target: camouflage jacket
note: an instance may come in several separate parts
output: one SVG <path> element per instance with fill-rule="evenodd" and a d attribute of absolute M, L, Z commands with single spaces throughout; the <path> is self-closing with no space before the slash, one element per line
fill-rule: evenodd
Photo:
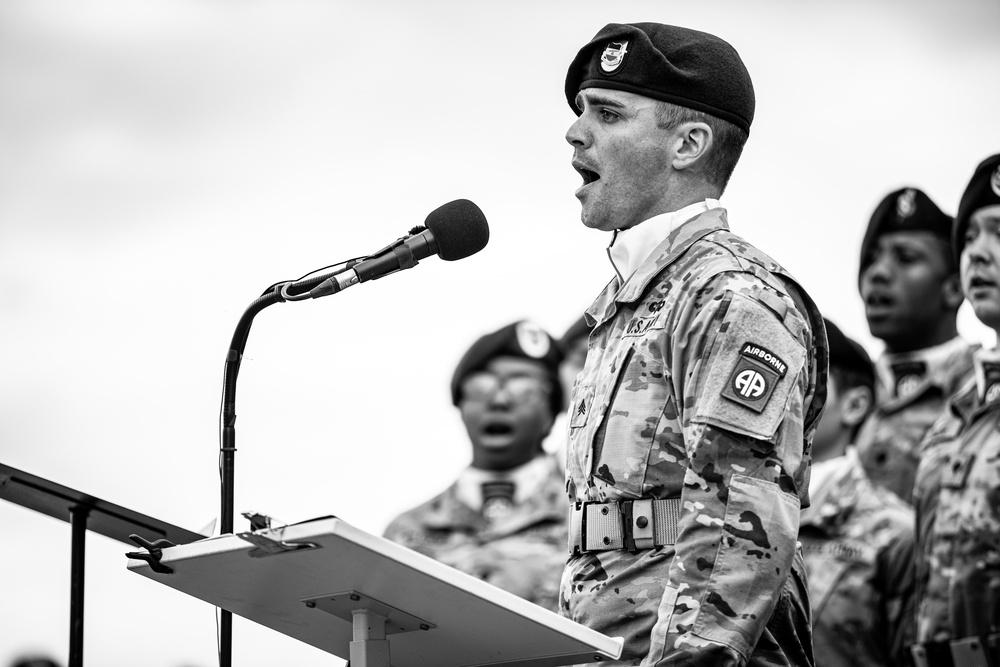
<path fill-rule="evenodd" d="M 1000 631 L 1000 464 L 1000 352 L 981 350 L 975 356 L 975 379 L 951 402 L 951 413 L 937 424 L 929 437 L 937 439 L 936 473 L 929 470 L 930 460 L 921 462 L 917 497 L 923 501 L 918 504 L 918 574 L 917 641 L 924 642 L 960 638 Z M 933 512 L 933 519 L 926 521 L 925 512 Z"/>
<path fill-rule="evenodd" d="M 957 338 L 941 346 L 908 354 L 883 355 L 877 365 L 879 371 L 876 389 L 876 408 L 863 425 L 856 440 L 859 455 L 869 477 L 875 483 L 892 491 L 906 502 L 912 502 L 913 485 L 919 460 L 923 453 L 921 444 L 930 428 L 946 408 L 949 400 L 971 378 L 973 347 Z"/>
<path fill-rule="evenodd" d="M 832 667 L 875 667 L 908 665 L 908 647 L 913 641 L 913 581 L 914 511 L 890 491 L 869 482 L 853 448 L 847 455 L 814 465 L 810 507 L 802 512 L 800 533 L 813 611 L 814 649 L 820 665 Z"/>
<path fill-rule="evenodd" d="M 544 466 L 544 475 L 538 485 L 519 502 L 512 505 L 507 515 L 490 523 L 480 511 L 462 501 L 457 481 L 436 497 L 402 514 L 391 522 L 384 533 L 385 537 L 553 611 L 557 611 L 560 578 L 566 559 L 567 530 L 566 525 L 565 473 L 554 456 L 547 455 L 533 462 Z"/>
<path fill-rule="evenodd" d="M 608 635 L 624 637 L 623 664 L 733 665 L 746 663 L 809 665 L 812 661 L 807 594 L 801 560 L 796 548 L 800 506 L 808 502 L 809 447 L 814 423 L 825 399 L 827 347 L 822 321 L 812 302 L 799 290 L 777 264 L 728 230 L 724 209 L 712 209 L 677 227 L 623 285 L 616 276 L 586 313 L 594 325 L 584 371 L 577 377 L 569 410 L 570 441 L 567 456 L 567 490 L 571 501 L 681 498 L 683 510 L 676 544 L 633 553 L 626 551 L 590 552 L 571 557 L 563 577 L 561 608 L 564 615 Z"/>

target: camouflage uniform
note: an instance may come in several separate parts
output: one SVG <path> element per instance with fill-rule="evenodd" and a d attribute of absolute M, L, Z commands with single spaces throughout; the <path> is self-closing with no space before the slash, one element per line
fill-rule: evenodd
<path fill-rule="evenodd" d="M 513 476 L 523 487 L 505 513 L 490 520 L 490 511 L 484 512 L 464 501 L 460 489 L 463 482 L 461 478 L 436 497 L 394 519 L 385 531 L 385 537 L 554 611 L 558 608 L 560 574 L 565 564 L 567 536 L 566 523 L 565 472 L 553 455 L 542 455 L 526 465 L 532 467 L 529 484 L 523 484 L 526 476 L 514 470 Z M 463 475 L 496 479 L 505 476 L 469 468 Z"/>
<path fill-rule="evenodd" d="M 813 640 L 818 665 L 822 667 L 876 667 L 908 664 L 909 646 L 913 641 L 913 580 L 914 512 L 908 505 L 888 490 L 873 485 L 867 478 L 854 450 L 850 449 L 847 454 L 813 466 L 809 508 L 802 512 L 799 536 L 806 565 L 813 616 Z"/>
<path fill-rule="evenodd" d="M 826 341 L 821 316 L 801 292 L 797 301 L 789 296 L 791 280 L 775 262 L 729 231 L 724 210 L 716 207 L 677 227 L 623 285 L 616 276 L 586 313 L 595 324 L 584 370 L 577 378 L 569 410 L 570 444 L 567 459 L 567 490 L 572 503 L 681 498 L 676 544 L 641 550 L 586 551 L 571 556 L 563 577 L 561 606 L 565 616 L 606 634 L 625 638 L 621 664 L 734 665 L 807 665 L 812 663 L 808 598 L 801 555 L 796 546 L 800 507 L 808 502 L 809 447 L 814 423 L 825 397 Z"/>
<path fill-rule="evenodd" d="M 917 638 L 922 643 L 965 638 L 1000 632 L 1000 457 L 1000 352 L 981 350 L 975 354 L 975 379 L 951 402 L 951 413 L 936 425 L 931 437 L 937 440 L 936 458 L 921 461 L 916 497 L 922 501 L 918 505 L 918 550 L 923 578 L 918 580 Z M 926 520 L 925 512 L 933 512 L 933 520 Z"/>
<path fill-rule="evenodd" d="M 930 428 L 945 409 L 949 400 L 971 376 L 973 347 L 959 338 L 939 346 L 907 354 L 884 354 L 877 363 L 876 407 L 860 430 L 856 442 L 861 461 L 871 481 L 888 489 L 907 502 L 911 502 L 917 466 L 923 451 L 921 444 Z"/>

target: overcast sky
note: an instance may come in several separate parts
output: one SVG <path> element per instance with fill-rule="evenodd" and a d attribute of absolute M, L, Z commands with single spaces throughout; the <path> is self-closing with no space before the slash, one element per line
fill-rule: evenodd
<path fill-rule="evenodd" d="M 457 359 L 480 334 L 529 317 L 559 336 L 610 279 L 606 234 L 582 227 L 565 131 L 574 118 L 563 96 L 564 71 L 578 49 L 607 22 L 660 21 L 720 34 L 739 50 L 754 80 L 758 105 L 749 143 L 724 200 L 733 230 L 768 252 L 795 274 L 827 315 L 877 355 L 856 289 L 858 249 L 869 216 L 885 193 L 907 185 L 921 188 L 951 214 L 977 162 L 1000 149 L 1000 6 L 995 0 L 623 2 L 309 2 L 298 0 L 8 0 L 0 4 L 0 462 L 194 531 L 206 527 L 218 514 L 218 411 L 225 353 L 243 310 L 269 285 L 383 247 L 447 200 L 471 198 L 490 220 L 491 240 L 483 252 L 455 263 L 428 257 L 416 269 L 319 300 L 277 305 L 256 316 L 237 391 L 236 513 L 253 510 L 293 522 L 331 514 L 378 534 L 393 516 L 441 490 L 470 459 L 467 439 L 447 389 Z M 86 663 L 106 667 L 207 667 L 216 663 L 213 608 L 126 570 L 125 545 L 91 533 L 87 551 Z M 70 525 L 1 501 L 0 667 L 31 650 L 67 659 Z M 262 627 L 236 619 L 235 665 L 338 665 L 341 661 Z M 961 332 L 988 345 L 994 341 L 965 309 Z"/>

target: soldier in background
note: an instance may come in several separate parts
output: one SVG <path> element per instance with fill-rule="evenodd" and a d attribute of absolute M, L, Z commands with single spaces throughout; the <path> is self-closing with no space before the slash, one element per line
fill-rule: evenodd
<path fill-rule="evenodd" d="M 567 540 L 564 471 L 555 456 L 543 452 L 543 443 L 563 405 L 563 393 L 558 372 L 562 354 L 553 337 L 531 322 L 520 321 L 478 339 L 460 360 L 450 385 L 453 402 L 459 409 L 472 446 L 472 462 L 443 493 L 395 518 L 384 532 L 387 538 L 555 611 Z"/>
<path fill-rule="evenodd" d="M 1000 463 L 1000 348 L 977 350 L 973 378 L 951 403 L 949 411 L 935 426 L 929 438 L 935 440 L 935 457 L 921 459 L 916 492 L 918 517 L 917 644 L 912 651 L 916 667 L 944 665 L 1000 666 Z M 963 195 L 954 224 L 953 243 L 959 255 L 962 287 L 978 319 L 1000 334 L 1000 155 L 994 155 L 979 164 Z"/>
<path fill-rule="evenodd" d="M 796 546 L 800 505 L 808 502 L 809 446 L 826 390 L 826 340 L 821 315 L 805 293 L 778 264 L 729 230 L 726 211 L 718 201 L 742 152 L 754 113 L 753 85 L 734 47 L 712 35 L 666 24 L 608 24 L 580 51 L 566 73 L 566 101 L 579 117 L 565 134 L 583 184 L 577 191 L 583 225 L 613 234 L 609 255 L 616 275 L 586 312 L 591 331 L 585 366 L 577 380 L 569 408 L 570 434 L 567 469 L 572 550 L 563 579 L 562 612 L 572 620 L 625 641 L 620 665 L 812 665 L 808 598 L 801 555 Z"/>
<path fill-rule="evenodd" d="M 951 243 L 951 217 L 942 212 L 925 193 L 915 188 L 904 188 L 888 194 L 874 211 L 861 247 L 859 285 L 871 334 L 886 345 L 876 364 L 876 408 L 857 437 L 858 454 L 870 479 L 910 503 L 918 461 L 922 454 L 920 443 L 949 400 L 971 375 L 973 347 L 958 336 L 957 312 L 964 299 Z"/>
<path fill-rule="evenodd" d="M 813 442 L 813 465 L 810 486 L 810 507 L 802 512 L 800 535 L 807 571 L 813 615 L 813 642 L 818 667 L 901 667 L 908 664 L 909 646 L 913 640 L 913 579 L 914 511 L 889 490 L 873 485 L 864 472 L 852 443 L 860 426 L 873 407 L 874 390 L 874 367 L 862 345 L 844 335 L 833 322 L 825 321 L 830 348 L 827 403 Z"/>

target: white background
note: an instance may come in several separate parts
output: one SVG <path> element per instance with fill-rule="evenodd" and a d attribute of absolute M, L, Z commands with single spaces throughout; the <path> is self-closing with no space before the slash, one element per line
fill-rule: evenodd
<path fill-rule="evenodd" d="M 0 462 L 192 530 L 204 528 L 218 513 L 217 428 L 224 356 L 241 313 L 268 285 L 385 246 L 446 201 L 467 197 L 484 209 L 492 235 L 486 250 L 456 263 L 427 258 L 414 270 L 316 301 L 275 305 L 256 317 L 237 392 L 236 512 L 257 510 L 291 522 L 331 514 L 378 534 L 394 515 L 441 490 L 469 460 L 468 444 L 446 388 L 456 361 L 477 336 L 525 316 L 561 335 L 608 280 L 607 235 L 581 227 L 574 191 L 579 184 L 563 135 L 574 118 L 562 94 L 566 67 L 580 47 L 607 22 L 660 21 L 714 32 L 737 47 L 754 78 L 758 109 L 747 150 L 724 198 L 734 230 L 774 256 L 796 275 L 830 318 L 876 353 L 856 290 L 858 248 L 870 213 L 887 192 L 906 185 L 920 187 L 951 214 L 977 162 L 1000 149 L 1000 6 L 994 0 L 645 2 L 348 2 L 181 0 L 7 0 L 0 4 Z M 93 533 L 88 536 L 85 663 L 105 667 L 205 667 L 216 664 L 213 608 L 126 570 L 125 545 Z M 65 660 L 68 652 L 70 525 L 0 501 L 0 666 L 30 650 Z M 236 618 L 235 665 L 338 665 L 338 659 Z M 970 339 L 993 342 L 966 309 L 960 327 Z"/>

